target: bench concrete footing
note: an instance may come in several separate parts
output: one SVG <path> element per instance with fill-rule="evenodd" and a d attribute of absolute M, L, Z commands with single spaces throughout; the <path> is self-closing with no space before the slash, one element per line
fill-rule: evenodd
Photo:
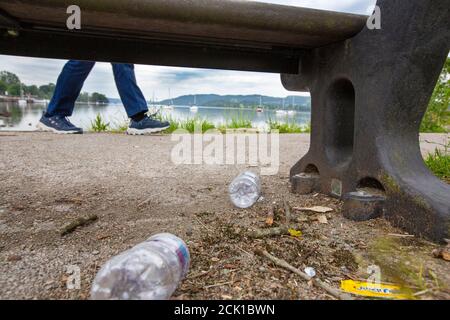
<path fill-rule="evenodd" d="M 349 193 L 344 196 L 344 205 L 342 210 L 344 217 L 352 220 L 359 221 L 366 221 L 372 219 L 378 218 L 383 216 L 385 208 L 385 196 L 376 194 L 364 191 L 357 191 Z"/>

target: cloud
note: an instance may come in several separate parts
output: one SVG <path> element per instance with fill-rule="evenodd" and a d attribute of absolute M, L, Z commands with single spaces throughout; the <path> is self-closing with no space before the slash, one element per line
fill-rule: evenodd
<path fill-rule="evenodd" d="M 169 90 L 172 97 L 187 94 L 214 93 L 219 94 L 261 94 L 275 96 L 284 96 L 290 94 L 282 87 L 279 75 L 262 73 L 180 68 L 136 65 L 136 74 L 138 82 L 147 99 L 151 99 L 154 93 L 158 99 L 164 99 L 169 97 Z M 16 73 L 24 83 L 40 85 L 55 82 L 65 62 L 61 60 L 4 56 L 0 56 L 0 70 L 6 70 Z M 298 6 L 363 14 L 375 4 L 375 0 L 259 0 L 263 2 Z M 109 97 L 115 98 L 119 96 L 114 83 L 111 67 L 108 63 L 98 63 L 85 83 L 84 91 L 92 92 L 96 91 L 104 93 Z"/>

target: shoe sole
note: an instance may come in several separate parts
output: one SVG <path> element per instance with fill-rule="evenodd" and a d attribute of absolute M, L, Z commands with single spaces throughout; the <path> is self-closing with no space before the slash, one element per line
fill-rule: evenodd
<path fill-rule="evenodd" d="M 167 126 L 165 127 L 157 128 L 145 129 L 141 130 L 132 128 L 130 128 L 127 130 L 127 134 L 132 135 L 143 135 L 155 133 L 158 133 L 168 129 L 171 126 Z"/>
<path fill-rule="evenodd" d="M 61 131 L 47 126 L 41 122 L 39 122 L 36 127 L 37 127 L 38 130 L 45 132 L 51 132 L 57 134 L 81 134 L 84 132 L 76 131 Z"/>

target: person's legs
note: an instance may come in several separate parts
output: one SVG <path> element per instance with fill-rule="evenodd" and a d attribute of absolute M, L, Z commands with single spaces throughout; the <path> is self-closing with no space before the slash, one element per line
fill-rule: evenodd
<path fill-rule="evenodd" d="M 116 64 L 112 63 L 116 85 L 120 96 L 128 116 L 131 120 L 127 133 L 133 135 L 140 135 L 159 132 L 169 128 L 170 124 L 167 122 L 162 122 L 157 120 L 152 117 L 147 116 L 148 109 L 146 99 L 137 84 L 133 64 Z"/>
<path fill-rule="evenodd" d="M 72 115 L 76 100 L 80 93 L 85 81 L 95 64 L 95 62 L 87 61 L 81 61 L 69 60 L 64 67 L 57 81 L 57 82 L 54 94 L 50 102 L 45 115 L 47 117 L 59 116 L 68 117 Z"/>
<path fill-rule="evenodd" d="M 76 100 L 80 93 L 86 79 L 96 62 L 69 60 L 71 61 L 67 62 L 58 78 L 54 94 L 45 113 L 41 118 L 37 126 L 39 130 L 52 132 L 60 134 L 79 134 L 84 133 L 82 129 L 77 127 L 70 122 L 67 117 L 71 116 L 73 112 Z"/>
<path fill-rule="evenodd" d="M 134 70 L 134 64 L 119 64 L 113 63 L 112 65 L 116 84 L 118 91 L 129 118 L 132 118 L 138 115 L 143 115 L 148 112 L 147 102 L 142 92 L 138 86 L 137 83 Z"/>

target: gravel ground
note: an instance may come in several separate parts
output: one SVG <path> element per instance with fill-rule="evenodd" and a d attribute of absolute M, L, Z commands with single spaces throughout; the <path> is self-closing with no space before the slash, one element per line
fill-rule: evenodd
<path fill-rule="evenodd" d="M 174 144 L 168 136 L 135 137 L 113 134 L 87 134 L 80 136 L 60 136 L 44 133 L 1 132 L 0 137 L 0 299 L 89 299 L 90 284 L 96 272 L 106 260 L 159 232 L 171 232 L 185 239 L 191 250 L 192 264 L 190 273 L 174 296 L 179 299 L 333 299 L 323 291 L 312 287 L 293 274 L 276 267 L 272 263 L 254 255 L 255 248 L 265 249 L 301 269 L 307 266 L 314 267 L 320 278 L 337 288 L 341 280 L 367 278 L 366 267 L 374 263 L 381 266 L 384 280 L 396 281 L 423 292 L 419 297 L 428 299 L 449 298 L 450 271 L 448 262 L 433 258 L 431 252 L 437 245 L 415 238 L 400 238 L 388 235 L 403 233 L 382 219 L 359 223 L 346 220 L 340 214 L 341 202 L 322 195 L 297 196 L 289 193 L 288 170 L 308 149 L 309 135 L 282 135 L 280 142 L 280 170 L 277 175 L 262 177 L 264 199 L 248 210 L 237 210 L 228 201 L 227 188 L 232 179 L 249 166 L 203 165 L 174 165 L 169 158 Z M 274 226 L 285 220 L 284 201 L 292 207 L 319 205 L 333 208 L 326 224 L 318 223 L 312 215 L 300 226 L 303 236 L 299 238 L 284 236 L 260 239 L 250 239 L 246 230 L 264 227 L 268 209 L 277 207 Z M 61 228 L 76 219 L 95 214 L 99 220 L 62 237 Z M 425 135 L 421 137 L 423 154 L 433 151 L 437 143 L 445 143 L 446 135 Z M 71 266 L 80 267 L 82 288 L 69 290 L 67 286 Z"/>

